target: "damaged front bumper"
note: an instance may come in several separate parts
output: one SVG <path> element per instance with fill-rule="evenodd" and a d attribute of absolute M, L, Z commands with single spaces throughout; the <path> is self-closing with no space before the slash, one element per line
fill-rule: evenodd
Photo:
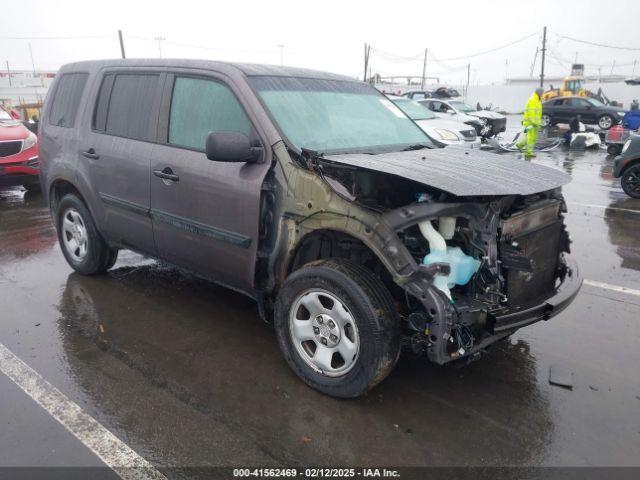
<path fill-rule="evenodd" d="M 491 316 L 494 323 L 493 329 L 494 333 L 512 332 L 520 328 L 542 320 L 547 320 L 557 315 L 567 308 L 577 295 L 581 287 L 583 280 L 579 273 L 577 263 L 571 258 L 565 255 L 566 272 L 563 280 L 550 297 L 536 305 L 516 311 L 500 315 Z"/>
<path fill-rule="evenodd" d="M 572 258 L 565 256 L 566 271 L 561 283 L 554 290 L 551 295 L 535 305 L 498 315 L 488 314 L 488 320 L 492 326 L 483 337 L 470 348 L 466 349 L 463 353 L 447 351 L 447 341 L 450 330 L 454 323 L 454 318 L 448 300 L 438 293 L 436 287 L 431 288 L 433 295 L 423 296 L 424 306 L 434 313 L 431 328 L 432 337 L 427 346 L 426 352 L 430 361 L 442 365 L 457 361 L 472 361 L 479 357 L 490 345 L 507 337 L 519 329 L 542 320 L 548 320 L 565 310 L 572 302 L 577 295 L 583 283 L 583 279 L 580 275 L 577 264 Z"/>

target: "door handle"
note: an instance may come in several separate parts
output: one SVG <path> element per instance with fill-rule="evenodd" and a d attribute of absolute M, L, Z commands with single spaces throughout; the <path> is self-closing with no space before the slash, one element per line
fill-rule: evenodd
<path fill-rule="evenodd" d="M 93 148 L 90 148 L 86 151 L 81 152 L 82 155 L 87 158 L 96 160 L 100 158 Z"/>
<path fill-rule="evenodd" d="M 172 182 L 176 182 L 179 181 L 179 176 L 173 173 L 172 169 L 168 167 L 166 167 L 162 170 L 154 170 L 153 173 L 156 177 Z"/>

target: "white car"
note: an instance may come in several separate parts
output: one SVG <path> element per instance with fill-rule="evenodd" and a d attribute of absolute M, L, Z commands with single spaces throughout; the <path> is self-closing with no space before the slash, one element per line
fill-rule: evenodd
<path fill-rule="evenodd" d="M 491 137 L 506 130 L 506 116 L 499 113 L 488 110 L 478 110 L 468 105 L 459 99 L 448 99 L 429 98 L 420 100 L 417 102 L 426 107 L 439 117 L 449 119 L 453 119 L 474 126 L 478 135 L 482 137 Z"/>
<path fill-rule="evenodd" d="M 475 129 L 471 126 L 452 119 L 445 119 L 437 116 L 427 108 L 419 103 L 404 97 L 390 96 L 387 97 L 404 113 L 415 122 L 430 137 L 441 143 L 448 145 L 457 145 L 471 147 L 476 147 L 480 145 L 480 140 Z"/>

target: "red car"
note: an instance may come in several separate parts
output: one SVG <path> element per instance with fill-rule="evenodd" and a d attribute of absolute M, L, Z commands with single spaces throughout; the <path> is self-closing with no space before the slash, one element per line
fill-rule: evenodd
<path fill-rule="evenodd" d="M 28 190 L 36 190 L 40 189 L 39 176 L 39 149 L 36 135 L 28 129 L 19 121 L 13 119 L 10 113 L 0 107 L 0 187 L 21 185 Z"/>

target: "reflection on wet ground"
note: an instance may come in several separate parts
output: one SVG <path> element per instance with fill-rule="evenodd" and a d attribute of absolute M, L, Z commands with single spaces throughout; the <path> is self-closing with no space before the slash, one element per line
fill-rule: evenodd
<path fill-rule="evenodd" d="M 278 350 L 272 329 L 259 320 L 255 305 L 245 297 L 129 252 L 123 252 L 115 268 L 103 277 L 83 277 L 72 273 L 62 257 L 41 196 L 24 196 L 20 190 L 0 191 L 0 341 L 148 460 L 159 466 L 253 465 L 287 463 L 341 465 L 638 465 L 640 456 L 640 387 L 636 368 L 640 361 L 640 298 L 586 285 L 571 308 L 551 321 L 528 327 L 494 347 L 486 357 L 464 369 L 440 368 L 405 354 L 388 380 L 362 399 L 344 401 L 325 397 L 304 386 L 288 369 Z M 560 149 L 535 160 L 570 173 L 575 180 L 566 190 L 574 252 L 587 279 L 640 289 L 640 202 L 625 197 L 610 171 L 611 160 L 602 152 L 568 153 Z M 573 391 L 548 385 L 548 371 L 551 364 L 564 366 L 574 372 Z"/>

